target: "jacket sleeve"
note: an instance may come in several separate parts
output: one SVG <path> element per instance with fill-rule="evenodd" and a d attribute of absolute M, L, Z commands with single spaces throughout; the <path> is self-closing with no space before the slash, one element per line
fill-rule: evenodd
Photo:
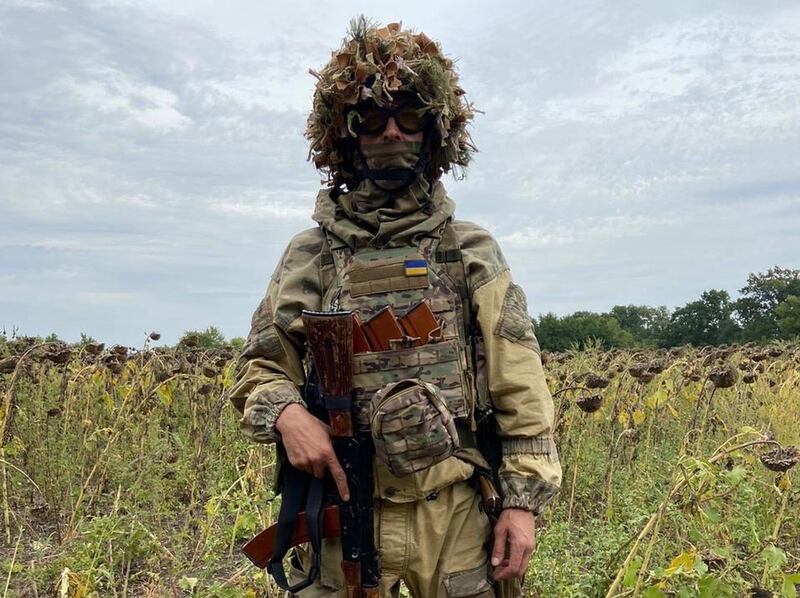
<path fill-rule="evenodd" d="M 228 392 L 228 397 L 241 415 L 240 426 L 245 435 L 254 441 L 265 443 L 278 441 L 279 436 L 275 429 L 275 423 L 285 407 L 293 403 L 304 404 L 300 391 L 305 378 L 302 360 L 305 340 L 301 318 L 302 309 L 319 310 L 321 305 L 319 274 L 319 230 L 311 229 L 295 237 L 285 251 L 270 281 L 265 295 L 252 317 L 251 328 L 238 363 L 234 382 Z"/>
<path fill-rule="evenodd" d="M 560 488 L 562 474 L 557 451 L 552 436 L 554 414 L 553 401 L 547 386 L 538 344 L 527 308 L 524 292 L 513 282 L 510 271 L 496 242 L 488 232 L 471 223 L 456 221 L 455 226 L 459 236 L 471 299 L 473 316 L 483 337 L 485 366 L 485 383 L 495 416 L 503 454 L 499 474 L 502 493 L 504 497 L 503 508 L 521 508 L 538 513 Z"/>
<path fill-rule="evenodd" d="M 488 387 L 501 441 L 503 456 L 499 473 L 505 508 L 521 508 L 538 513 L 557 491 L 561 482 L 561 469 L 556 448 L 552 438 L 553 401 L 546 383 L 538 346 L 522 289 L 512 281 L 510 271 L 506 270 L 479 288 L 473 295 L 474 308 L 484 340 Z"/>

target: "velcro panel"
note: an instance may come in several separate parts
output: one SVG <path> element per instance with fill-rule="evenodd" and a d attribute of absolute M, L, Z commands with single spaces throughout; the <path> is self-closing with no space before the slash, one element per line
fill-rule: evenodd
<path fill-rule="evenodd" d="M 418 276 L 408 277 L 404 276 L 387 278 L 380 280 L 367 281 L 359 283 L 351 283 L 350 293 L 353 298 L 368 295 L 427 288 L 429 284 L 428 276 Z"/>
<path fill-rule="evenodd" d="M 350 295 L 354 297 L 399 291 L 429 288 L 429 276 L 407 276 L 405 272 L 405 259 L 424 259 L 419 256 L 399 256 L 380 260 L 366 261 L 356 261 L 351 268 L 348 275 L 350 286 Z"/>

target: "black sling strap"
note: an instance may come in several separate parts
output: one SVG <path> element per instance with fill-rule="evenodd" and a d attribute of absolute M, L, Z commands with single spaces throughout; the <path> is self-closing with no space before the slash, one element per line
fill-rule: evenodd
<path fill-rule="evenodd" d="M 311 585 L 319 574 L 321 561 L 321 550 L 323 529 L 323 507 L 324 481 L 293 467 L 287 463 L 285 467 L 282 491 L 282 502 L 278 518 L 273 555 L 266 568 L 280 588 L 294 594 Z M 302 509 L 304 505 L 311 547 L 311 566 L 306 578 L 293 586 L 289 586 L 282 561 L 290 548 L 298 515 Z"/>

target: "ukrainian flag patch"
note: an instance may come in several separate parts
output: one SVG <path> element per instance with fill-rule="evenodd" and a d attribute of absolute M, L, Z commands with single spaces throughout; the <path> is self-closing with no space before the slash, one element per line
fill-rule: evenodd
<path fill-rule="evenodd" d="M 428 273 L 427 261 L 423 259 L 409 259 L 404 261 L 405 271 L 405 276 L 426 276 Z"/>

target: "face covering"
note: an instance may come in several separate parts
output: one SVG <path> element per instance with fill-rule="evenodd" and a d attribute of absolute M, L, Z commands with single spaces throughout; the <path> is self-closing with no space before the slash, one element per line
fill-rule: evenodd
<path fill-rule="evenodd" d="M 418 165 L 420 153 L 422 149 L 422 142 L 392 142 L 388 143 L 365 144 L 361 146 L 361 153 L 368 169 L 365 175 L 373 181 L 380 190 L 391 191 L 406 187 L 419 175 L 414 170 Z M 399 173 L 408 174 L 408 178 L 399 180 L 380 178 L 382 171 L 395 171 Z"/>

